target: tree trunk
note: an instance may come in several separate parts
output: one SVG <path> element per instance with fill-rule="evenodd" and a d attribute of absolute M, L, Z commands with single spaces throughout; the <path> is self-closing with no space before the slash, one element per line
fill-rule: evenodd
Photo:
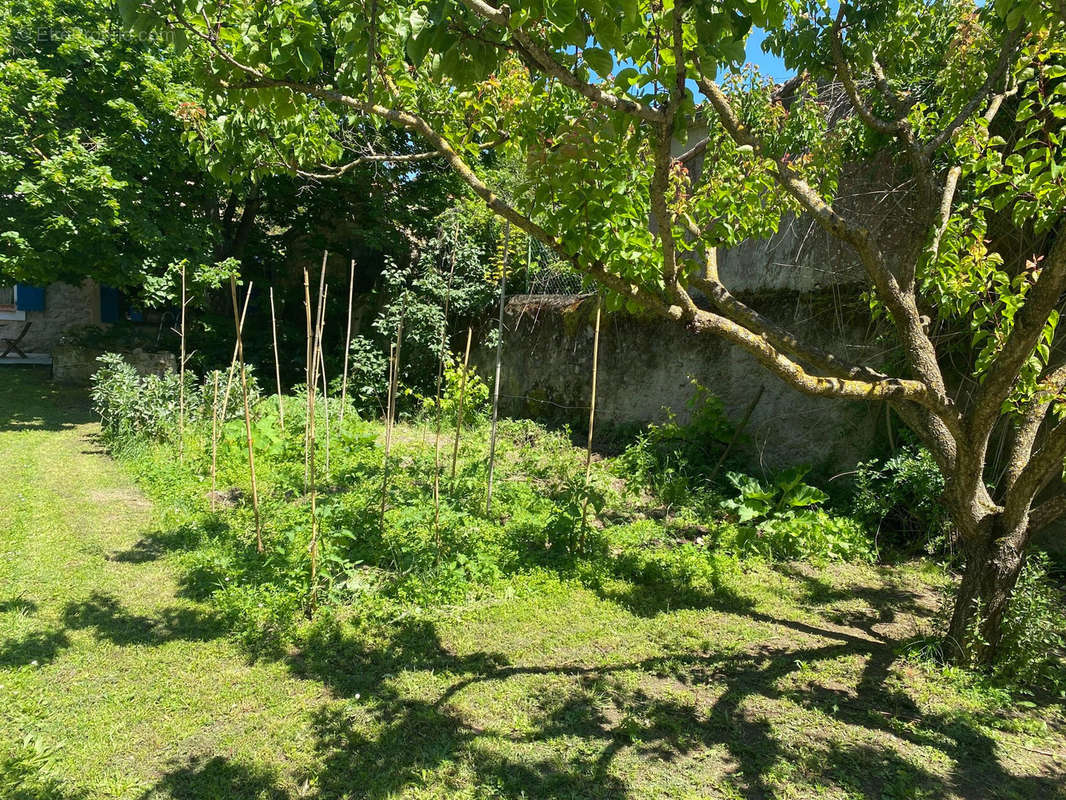
<path fill-rule="evenodd" d="M 1004 616 L 1025 559 L 1026 529 L 1007 531 L 1000 517 L 991 517 L 982 525 L 979 535 L 967 543 L 965 568 L 956 596 L 955 604 L 946 640 L 947 649 L 953 661 L 962 665 L 989 665 L 995 661 L 1002 638 Z"/>

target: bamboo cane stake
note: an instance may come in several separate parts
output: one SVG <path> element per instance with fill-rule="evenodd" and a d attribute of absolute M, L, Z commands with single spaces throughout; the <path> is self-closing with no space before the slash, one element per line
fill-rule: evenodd
<path fill-rule="evenodd" d="M 436 406 L 436 422 L 434 452 L 434 481 L 433 486 L 436 557 L 439 561 L 441 547 L 440 528 L 440 443 L 443 419 L 441 398 L 447 341 L 447 322 L 454 275 L 456 241 L 458 233 L 458 217 L 454 224 L 448 283 L 446 291 L 441 337 L 435 400 Z"/>
<path fill-rule="evenodd" d="M 320 323 L 317 338 L 318 363 L 321 376 L 323 392 L 323 403 L 325 411 L 324 421 L 325 427 L 325 456 L 324 473 L 327 480 L 329 479 L 330 469 L 330 418 L 328 398 L 328 386 L 323 353 L 323 342 L 326 302 L 328 294 L 328 284 L 324 290 L 321 302 Z"/>
<path fill-rule="evenodd" d="M 315 441 L 317 445 L 317 389 L 322 350 L 321 345 L 322 333 L 324 322 L 326 293 L 328 288 L 324 280 L 324 265 L 320 278 L 315 315 L 311 352 L 310 375 L 310 391 L 312 395 L 311 407 L 312 415 L 311 423 L 312 429 L 315 433 Z M 311 458 L 315 456 L 314 447 L 312 447 Z M 326 412 L 328 416 L 328 405 Z"/>
<path fill-rule="evenodd" d="M 383 464 L 382 496 L 379 519 L 381 526 L 384 527 L 385 512 L 387 505 L 387 494 L 389 459 L 391 448 L 391 438 L 392 434 L 391 421 L 392 390 L 395 373 L 395 343 L 390 343 L 388 366 L 388 383 L 385 416 L 385 444 Z"/>
<path fill-rule="evenodd" d="M 453 447 L 450 481 L 455 480 L 464 409 L 465 394 L 472 337 L 472 327 L 468 327 L 468 333 L 466 343 L 463 365 L 460 382 L 460 391 L 458 400 L 456 430 Z"/>
<path fill-rule="evenodd" d="M 387 505 L 389 472 L 392 441 L 395 421 L 403 327 L 403 318 L 402 314 L 397 327 L 396 341 L 390 347 L 390 362 L 389 387 L 386 411 L 386 437 L 384 457 L 381 514 L 381 523 L 383 527 Z"/>
<path fill-rule="evenodd" d="M 305 412 L 305 460 L 304 486 L 305 492 L 309 486 L 310 433 L 312 418 L 312 396 L 313 392 L 312 371 L 312 354 L 313 342 L 312 315 L 309 290 L 309 277 L 308 270 L 304 266 L 303 275 L 304 297 L 306 324 L 306 349 L 305 372 L 305 385 L 307 389 L 307 396 Z"/>
<path fill-rule="evenodd" d="M 491 508 L 497 435 L 498 414 L 501 372 L 503 331 L 504 323 L 504 307 L 506 288 L 506 274 L 509 258 L 510 236 L 510 221 L 505 227 L 500 286 L 498 331 L 497 340 L 491 430 L 486 505 L 486 514 L 491 513 Z"/>
<path fill-rule="evenodd" d="M 211 507 L 213 513 L 216 509 L 217 471 L 218 418 L 218 403 L 219 371 L 215 369 L 213 384 L 212 419 L 212 451 L 211 474 Z"/>
<path fill-rule="evenodd" d="M 228 404 L 233 378 L 236 371 L 237 356 L 238 356 L 236 340 L 234 350 L 227 373 L 227 380 L 223 400 L 221 415 L 223 422 L 226 418 L 228 411 Z M 243 304 L 238 331 L 238 335 L 242 334 L 247 312 L 252 289 L 255 282 L 249 281 L 246 295 Z"/>
<path fill-rule="evenodd" d="M 582 504 L 581 543 L 583 550 L 585 535 L 587 528 L 587 511 L 589 500 L 589 487 L 591 475 L 592 451 L 597 395 L 598 367 L 598 359 L 601 321 L 602 299 L 597 295 L 597 301 L 594 334 L 593 361 L 592 366 L 590 407 L 584 483 L 585 493 Z"/>
<path fill-rule="evenodd" d="M 319 524 L 317 513 L 316 459 L 315 412 L 315 387 L 313 383 L 310 390 L 311 394 L 309 402 L 309 420 L 307 424 L 307 437 L 309 445 L 308 465 L 311 523 L 311 537 L 309 545 L 310 565 L 311 572 L 310 577 L 309 614 L 314 611 L 317 601 L 318 547 Z"/>
<path fill-rule="evenodd" d="M 179 385 L 179 460 L 183 465 L 185 453 L 185 377 L 186 357 L 186 310 L 187 306 L 186 289 L 186 266 L 183 262 L 181 272 L 181 299 L 180 346 Z"/>
<path fill-rule="evenodd" d="M 351 259 L 347 314 L 347 321 L 344 348 L 344 357 L 342 383 L 341 402 L 339 414 L 339 422 L 343 424 L 346 404 L 350 349 L 354 284 L 355 258 Z"/>
<path fill-rule="evenodd" d="M 284 407 L 280 377 L 280 359 L 278 346 L 275 305 L 273 287 L 270 287 L 269 293 L 271 312 L 272 332 L 275 366 L 280 429 L 284 432 L 285 428 L 284 415 Z"/>
<path fill-rule="evenodd" d="M 306 267 L 304 273 L 304 286 L 307 342 L 306 347 L 306 374 L 305 385 L 307 389 L 307 416 L 305 422 L 305 472 L 304 487 L 306 492 L 309 484 L 310 456 L 312 448 L 310 440 L 310 434 L 314 421 L 314 408 L 317 380 L 317 365 L 315 361 L 315 337 L 317 329 L 317 320 L 320 310 L 315 312 L 315 323 L 312 322 L 312 309 L 309 290 L 309 276 Z M 324 283 L 325 272 L 328 256 L 328 250 L 324 250 L 320 275 L 319 298 L 320 302 Z"/>
<path fill-rule="evenodd" d="M 244 403 L 244 413 L 251 485 L 256 531 L 257 551 L 262 553 L 264 549 L 263 545 L 261 524 L 254 458 L 254 450 L 249 399 L 242 338 L 240 318 L 238 311 L 236 284 L 236 277 L 231 275 L 230 286 L 235 326 L 237 333 L 237 344 L 239 365 Z"/>
<path fill-rule="evenodd" d="M 324 252 L 315 320 L 313 327 L 311 319 L 312 315 L 309 292 L 309 277 L 305 267 L 304 274 L 305 300 L 308 336 L 308 355 L 307 372 L 308 406 L 305 430 L 305 439 L 307 446 L 305 453 L 307 476 L 310 495 L 311 525 L 311 538 L 309 546 L 310 566 L 311 570 L 308 615 L 312 614 L 317 604 L 318 576 L 319 523 L 317 511 L 316 451 L 317 447 L 316 432 L 317 372 L 322 317 L 324 312 L 324 295 L 325 291 L 324 276 L 327 254 Z"/>

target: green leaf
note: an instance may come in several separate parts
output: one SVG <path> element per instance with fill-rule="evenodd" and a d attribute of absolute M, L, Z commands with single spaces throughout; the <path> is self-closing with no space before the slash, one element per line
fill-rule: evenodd
<path fill-rule="evenodd" d="M 613 58 L 607 51 L 600 48 L 592 47 L 583 50 L 582 55 L 588 65 L 602 78 L 606 78 L 613 71 Z"/>

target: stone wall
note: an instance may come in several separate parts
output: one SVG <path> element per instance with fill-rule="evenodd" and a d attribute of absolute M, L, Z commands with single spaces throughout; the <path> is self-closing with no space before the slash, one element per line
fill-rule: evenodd
<path fill-rule="evenodd" d="M 693 380 L 722 399 L 733 422 L 738 423 L 756 396 L 762 393 L 748 423 L 747 455 L 753 463 L 771 470 L 802 463 L 833 473 L 851 469 L 858 461 L 869 458 L 884 430 L 886 416 L 884 404 L 853 403 L 802 395 L 769 373 L 747 353 L 715 337 L 694 335 L 675 323 L 639 318 L 619 312 L 602 316 L 596 426 L 602 433 L 617 425 L 666 420 L 672 413 L 682 423 L 691 417 L 690 403 L 696 391 Z M 501 412 L 572 425 L 577 429 L 587 428 L 595 302 L 592 298 L 515 296 L 507 303 L 501 382 Z M 829 295 L 783 294 L 761 304 L 761 310 L 815 343 L 840 352 L 847 347 L 855 358 L 866 329 L 848 325 Z M 491 380 L 496 349 L 481 344 L 473 358 L 480 375 Z M 482 333 L 482 342 L 495 323 L 488 323 Z"/>
<path fill-rule="evenodd" d="M 100 366 L 97 360 L 104 351 L 63 344 L 59 344 L 52 350 L 53 368 L 53 379 L 57 382 L 73 385 L 89 385 L 92 377 Z M 161 375 L 167 372 L 177 372 L 177 359 L 172 352 L 149 352 L 139 349 L 119 352 L 142 376 L 152 374 Z"/>

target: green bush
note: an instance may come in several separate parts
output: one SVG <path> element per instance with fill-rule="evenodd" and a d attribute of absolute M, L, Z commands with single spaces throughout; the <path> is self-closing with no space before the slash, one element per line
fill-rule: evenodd
<path fill-rule="evenodd" d="M 997 680 L 1007 686 L 1027 692 L 1066 698 L 1066 596 L 1049 575 L 1049 560 L 1043 553 L 1033 553 L 1024 566 L 1004 618 L 1002 639 L 993 671 Z"/>
<path fill-rule="evenodd" d="M 725 412 L 721 399 L 694 381 L 695 392 L 690 401 L 691 419 L 688 424 L 679 424 L 672 418 L 666 423 L 649 425 L 624 451 L 617 460 L 618 474 L 637 485 L 650 490 L 668 505 L 692 505 L 705 499 L 710 479 L 735 431 Z"/>
<path fill-rule="evenodd" d="M 360 335 L 352 338 L 349 349 L 349 370 L 348 397 L 359 414 L 367 418 L 383 416 L 387 395 L 388 371 L 388 356 L 367 337 Z M 340 395 L 340 378 L 333 382 L 333 395 Z"/>
<path fill-rule="evenodd" d="M 951 543 L 952 525 L 945 506 L 941 500 L 944 488 L 943 478 L 929 450 L 910 444 L 888 459 L 882 461 L 872 460 L 859 465 L 856 473 L 852 509 L 855 516 L 877 532 L 877 545 L 906 550 L 922 550 L 933 553 L 947 549 Z"/>
<path fill-rule="evenodd" d="M 106 352 L 97 359 L 100 365 L 92 379 L 91 394 L 94 409 L 100 416 L 104 436 L 114 443 L 129 443 L 138 436 L 157 441 L 175 440 L 178 430 L 181 404 L 180 377 L 175 373 L 141 375 L 122 355 Z M 218 412 L 220 420 L 231 420 L 243 417 L 242 385 L 236 370 L 232 374 L 222 371 L 208 373 L 199 385 L 194 373 L 186 370 L 184 395 L 185 419 L 187 423 L 200 419 L 210 419 L 215 398 L 215 380 L 218 380 Z M 251 367 L 245 367 L 250 402 L 254 405 L 260 398 L 258 383 Z"/>
<path fill-rule="evenodd" d="M 780 473 L 771 483 L 765 484 L 750 476 L 732 472 L 727 475 L 729 481 L 740 494 L 722 505 L 732 518 L 732 524 L 725 527 L 719 537 L 719 545 L 740 555 L 756 555 L 772 560 L 811 558 L 827 558 L 841 560 L 869 560 L 872 555 L 871 543 L 862 524 L 852 519 L 831 515 L 820 507 L 829 497 L 824 492 L 803 482 L 808 469 L 797 467 Z"/>
<path fill-rule="evenodd" d="M 463 397 L 463 414 L 464 424 L 486 419 L 491 408 L 489 387 L 480 377 L 474 367 L 468 367 L 465 388 L 461 387 L 463 382 L 461 365 L 449 365 L 443 373 L 441 393 L 441 412 L 443 424 L 447 427 L 455 426 L 458 413 L 460 393 Z M 435 397 L 425 397 L 422 402 L 422 417 L 435 420 L 437 411 Z"/>
<path fill-rule="evenodd" d="M 91 395 L 95 409 L 100 416 L 105 436 L 115 441 L 141 436 L 159 440 L 170 437 L 176 429 L 179 417 L 179 377 L 174 374 L 140 376 L 134 367 L 118 354 L 107 353 L 97 358 L 101 365 L 93 377 Z M 196 380 L 191 373 L 186 373 L 186 392 L 189 402 L 194 405 L 200 393 L 192 391 Z"/>

